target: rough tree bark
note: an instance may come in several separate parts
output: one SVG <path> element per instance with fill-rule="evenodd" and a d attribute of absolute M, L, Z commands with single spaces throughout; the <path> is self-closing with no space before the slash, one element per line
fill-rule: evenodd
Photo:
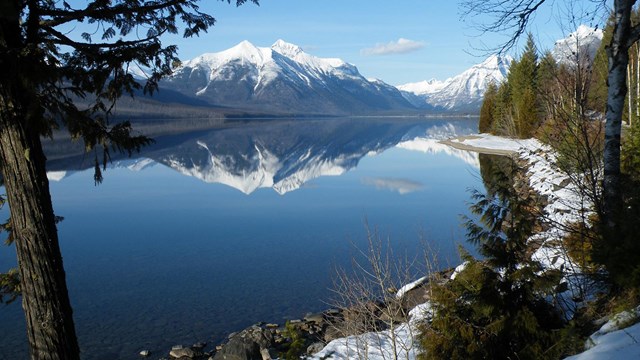
<path fill-rule="evenodd" d="M 40 141 L 40 132 L 33 118 L 42 114 L 42 110 L 38 110 L 37 86 L 21 74 L 33 72 L 40 60 L 36 57 L 24 59 L 21 55 L 39 50 L 35 47 L 28 48 L 22 40 L 20 26 L 20 10 L 16 1 L 2 3 L 0 18 L 0 66 L 3 70 L 0 76 L 0 171 L 4 178 L 6 192 L 11 214 L 11 228 L 18 259 L 23 310 L 25 314 L 31 358 L 51 360 L 57 359 L 74 360 L 79 359 L 79 351 L 67 289 L 46 171 L 46 160 Z"/>
<path fill-rule="evenodd" d="M 28 326 L 28 338 L 32 359 L 59 359 L 72 360 L 79 359 L 79 353 L 58 240 L 54 215 L 45 168 L 45 159 L 40 143 L 39 134 L 25 127 L 20 120 L 3 116 L 0 122 L 0 170 L 4 176 L 8 202 L 10 207 L 14 242 L 18 259 L 21 280 L 22 304 Z"/>
<path fill-rule="evenodd" d="M 617 220 L 622 209 L 622 202 L 620 162 L 621 129 L 625 98 L 628 90 L 626 84 L 626 70 L 629 63 L 629 49 L 638 38 L 632 35 L 631 12 L 635 0 L 614 0 L 614 27 L 611 41 L 607 48 L 608 64 L 609 64 L 607 81 L 608 87 L 608 93 L 606 113 L 604 153 L 604 178 L 603 189 L 605 220 L 605 226 L 612 236 L 616 233 L 618 225 Z"/>

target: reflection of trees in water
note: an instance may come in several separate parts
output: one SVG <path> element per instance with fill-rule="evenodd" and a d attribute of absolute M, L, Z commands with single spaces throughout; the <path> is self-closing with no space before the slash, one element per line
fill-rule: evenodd
<path fill-rule="evenodd" d="M 491 196 L 500 191 L 500 188 L 508 186 L 513 188 L 514 182 L 513 175 L 515 167 L 514 161 L 510 158 L 506 156 L 483 154 L 479 154 L 480 172 L 482 180 L 488 195 Z"/>
<path fill-rule="evenodd" d="M 495 246 L 508 246 L 508 243 L 517 243 L 517 247 L 510 251 L 522 251 L 522 256 L 526 257 L 529 252 L 525 250 L 528 245 L 528 239 L 537 230 L 541 215 L 539 198 L 534 192 L 530 191 L 528 184 L 524 178 L 524 170 L 519 168 L 515 161 L 508 156 L 488 155 L 481 154 L 479 158 L 481 175 L 486 191 L 486 195 L 476 190 L 472 192 L 473 202 L 470 206 L 470 210 L 479 217 L 479 221 L 468 219 L 466 223 L 468 241 L 479 247 L 479 252 L 490 258 Z M 495 264 L 500 267 L 505 264 Z"/>
<path fill-rule="evenodd" d="M 531 190 L 525 169 L 519 168 L 519 164 L 508 156 L 479 154 L 480 172 L 486 191 L 486 198 L 495 198 L 503 202 L 508 209 L 515 205 L 508 203 L 518 202 L 519 206 L 523 206 L 530 215 L 532 223 L 532 229 L 536 232 L 542 231 L 544 226 L 544 208 L 547 202 L 546 198 Z"/>

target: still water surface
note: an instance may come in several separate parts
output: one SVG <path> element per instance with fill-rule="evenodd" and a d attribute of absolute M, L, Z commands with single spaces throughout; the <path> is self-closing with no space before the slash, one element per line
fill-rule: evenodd
<path fill-rule="evenodd" d="M 456 265 L 456 246 L 465 241 L 459 215 L 467 212 L 468 188 L 481 188 L 477 155 L 440 146 L 438 139 L 477 132 L 476 119 L 324 119 L 299 121 L 275 121 L 161 136 L 136 159 L 118 160 L 106 171 L 103 185 L 94 186 L 92 169 L 83 171 L 85 158 L 53 147 L 49 165 L 55 213 L 66 218 L 59 225 L 60 239 L 83 359 L 136 359 L 138 350 L 149 349 L 158 354 L 179 343 L 188 345 L 201 340 L 216 345 L 228 334 L 259 321 L 280 322 L 329 307 L 332 268 L 348 264 L 354 246 L 365 246 L 365 221 L 390 238 L 397 253 L 419 254 L 422 234 L 439 253 L 441 267 Z M 0 308 L 0 359 L 27 359 L 24 323 L 19 302 Z M 0 272 L 15 265 L 15 255 L 9 246 L 0 248 Z"/>

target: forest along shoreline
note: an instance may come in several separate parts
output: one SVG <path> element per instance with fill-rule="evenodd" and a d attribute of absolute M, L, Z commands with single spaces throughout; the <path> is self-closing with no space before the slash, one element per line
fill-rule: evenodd
<path fill-rule="evenodd" d="M 177 345 L 168 351 L 170 359 L 262 359 L 289 358 L 288 355 L 338 354 L 348 340 L 344 337 L 358 334 L 349 334 L 342 325 L 352 316 L 352 309 L 329 309 L 321 313 L 308 314 L 300 319 L 289 320 L 284 324 L 278 324 L 259 322 L 243 330 L 229 334 L 225 343 L 209 346 L 205 343 L 197 343 L 191 346 Z M 576 208 L 572 202 L 579 200 L 567 177 L 554 168 L 555 157 L 552 149 L 534 139 L 517 140 L 485 134 L 477 134 L 442 140 L 441 143 L 460 150 L 472 151 L 482 154 L 507 156 L 514 160 L 519 170 L 515 177 L 514 186 L 517 192 L 532 192 L 538 197 L 549 221 L 561 224 L 568 224 L 579 216 L 572 210 Z M 425 277 L 402 288 L 397 294 L 398 301 L 392 305 L 401 308 L 396 314 L 406 314 L 393 320 L 396 324 L 409 322 L 410 311 L 429 302 L 429 281 L 446 281 L 455 273 L 455 269 L 448 269 L 440 272 L 429 278 Z M 562 250 L 555 246 L 556 240 L 564 235 L 556 229 L 552 232 L 544 228 L 531 237 L 534 258 L 549 268 L 570 267 L 571 263 Z M 372 316 L 383 316 L 386 314 L 376 314 L 376 309 L 387 309 L 389 304 L 377 304 L 372 301 L 364 306 L 373 307 Z M 143 358 L 152 355 L 151 350 L 143 350 L 139 353 Z M 569 298 L 574 297 L 574 284 L 569 283 Z M 404 339 L 403 343 L 415 343 L 410 339 Z"/>

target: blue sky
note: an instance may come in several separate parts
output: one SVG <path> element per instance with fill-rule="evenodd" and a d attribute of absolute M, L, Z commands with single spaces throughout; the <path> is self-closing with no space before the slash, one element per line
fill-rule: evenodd
<path fill-rule="evenodd" d="M 458 0 L 405 0 L 401 1 L 377 0 L 261 0 L 260 5 L 246 4 L 238 8 L 223 1 L 201 1 L 201 8 L 216 17 L 217 23 L 208 33 L 192 39 L 173 37 L 165 40 L 176 42 L 179 46 L 181 59 L 186 60 L 206 52 L 217 52 L 231 47 L 244 40 L 248 40 L 257 46 L 267 47 L 280 39 L 299 45 L 310 54 L 321 57 L 338 57 L 357 66 L 364 76 L 379 78 L 394 85 L 434 78 L 443 80 L 448 77 L 453 76 L 482 61 L 487 54 L 473 49 L 484 45 L 495 46 L 504 39 L 504 35 L 485 35 L 480 37 L 470 24 L 461 20 Z M 565 10 L 551 1 L 552 8 L 543 8 L 535 18 L 531 30 L 542 48 L 551 48 L 555 41 L 574 29 L 567 30 L 558 25 Z"/>

